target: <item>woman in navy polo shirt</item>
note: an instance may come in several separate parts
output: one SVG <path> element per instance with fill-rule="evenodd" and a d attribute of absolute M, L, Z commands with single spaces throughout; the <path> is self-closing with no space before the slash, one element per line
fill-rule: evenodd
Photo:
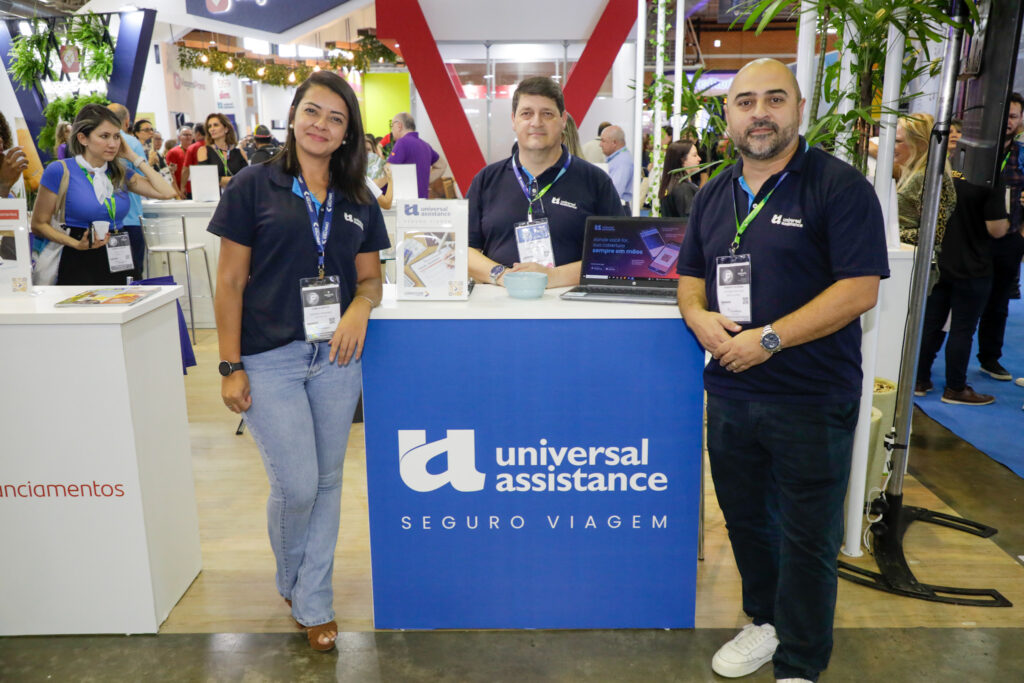
<path fill-rule="evenodd" d="M 382 297 L 379 251 L 389 246 L 381 212 L 365 184 L 366 157 L 358 102 L 350 86 L 335 73 L 316 72 L 299 87 L 291 104 L 286 150 L 273 160 L 243 169 L 226 188 L 208 229 L 221 238 L 215 309 L 221 358 L 222 398 L 230 410 L 242 414 L 260 450 L 271 486 L 268 502 L 268 530 L 277 565 L 276 582 L 296 621 L 305 628 L 313 650 L 332 650 L 337 633 L 333 607 L 332 572 L 339 525 L 342 470 L 348 434 L 361 387 L 360 359 L 370 313 Z"/>
<path fill-rule="evenodd" d="M 32 230 L 37 236 L 63 244 L 56 285 L 123 285 L 133 270 L 120 268 L 108 255 L 109 234 L 97 233 L 97 222 L 106 223 L 109 231 L 120 231 L 130 207 L 128 191 L 157 199 L 169 199 L 177 196 L 172 186 L 140 156 L 135 154 L 122 140 L 120 120 L 105 106 L 89 103 L 75 118 L 68 143 L 69 159 L 52 162 L 44 171 L 32 217 Z M 65 202 L 64 231 L 55 229 L 51 224 L 65 167 L 70 174 Z M 120 159 L 131 161 L 140 169 L 139 174 L 121 164 Z"/>

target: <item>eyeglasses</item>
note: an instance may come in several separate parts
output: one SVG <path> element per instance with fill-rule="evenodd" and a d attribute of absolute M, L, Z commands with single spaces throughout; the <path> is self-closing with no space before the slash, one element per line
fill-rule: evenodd
<path fill-rule="evenodd" d="M 145 128 L 139 129 L 139 132 L 144 133 L 151 133 L 155 130 L 154 129 L 150 127 L 151 128 Z"/>

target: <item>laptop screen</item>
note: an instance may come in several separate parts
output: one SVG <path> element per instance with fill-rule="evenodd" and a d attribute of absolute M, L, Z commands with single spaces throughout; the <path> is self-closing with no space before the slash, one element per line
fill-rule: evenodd
<path fill-rule="evenodd" d="M 675 269 L 686 226 L 686 220 L 681 218 L 621 217 L 588 217 L 586 227 L 581 277 L 588 281 L 662 281 L 679 279 Z"/>

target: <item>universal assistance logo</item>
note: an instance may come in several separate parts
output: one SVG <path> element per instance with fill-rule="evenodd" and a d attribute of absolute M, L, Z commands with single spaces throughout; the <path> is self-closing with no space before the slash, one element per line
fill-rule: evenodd
<path fill-rule="evenodd" d="M 529 445 L 495 446 L 493 463 L 495 467 L 494 490 L 503 493 L 532 492 L 662 492 L 668 489 L 669 479 L 665 473 L 651 470 L 649 439 L 641 437 L 636 444 L 560 444 L 541 438 Z M 446 430 L 446 438 L 427 443 L 426 430 L 398 430 L 399 470 L 403 482 L 414 491 L 431 492 L 447 485 L 460 492 L 484 491 L 487 475 L 477 470 L 475 430 L 469 429 Z M 431 462 L 447 453 L 447 470 L 438 472 Z"/>
<path fill-rule="evenodd" d="M 462 516 L 447 508 L 439 514 L 400 515 L 401 528 L 405 530 L 430 531 L 438 528 L 476 530 L 521 529 L 530 525 L 529 520 L 549 529 L 583 530 L 604 527 L 611 529 L 667 529 L 669 515 L 649 510 L 650 503 L 660 507 L 667 499 L 649 497 L 668 490 L 669 478 L 665 472 L 653 471 L 649 440 L 643 436 L 634 443 L 616 444 L 568 444 L 542 438 L 527 444 L 478 448 L 477 432 L 472 429 L 447 429 L 444 438 L 428 442 L 426 430 L 398 430 L 399 475 L 409 489 L 421 493 L 437 492 L 448 487 L 456 492 L 474 494 L 474 498 L 461 498 L 471 507 Z M 577 496 L 582 493 L 599 497 L 615 494 L 616 507 L 623 505 L 624 509 L 600 514 L 559 514 L 536 508 L 540 500 L 557 501 L 559 494 Z M 484 514 L 479 509 L 518 493 L 553 494 L 551 498 L 534 499 L 521 510 L 504 509 L 504 515 Z M 493 454 L 493 460 L 481 459 L 483 473 L 478 466 L 477 455 Z"/>

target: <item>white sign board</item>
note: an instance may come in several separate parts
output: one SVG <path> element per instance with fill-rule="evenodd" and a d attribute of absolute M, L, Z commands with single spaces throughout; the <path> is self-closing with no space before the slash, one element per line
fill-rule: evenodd
<path fill-rule="evenodd" d="M 29 225 L 25 200 L 21 198 L 0 199 L 0 296 L 20 295 L 29 291 L 31 287 L 31 259 Z"/>
<path fill-rule="evenodd" d="M 396 208 L 396 272 L 398 280 L 398 299 L 417 300 L 466 300 L 468 296 L 468 202 L 464 200 L 407 200 L 398 202 Z"/>

